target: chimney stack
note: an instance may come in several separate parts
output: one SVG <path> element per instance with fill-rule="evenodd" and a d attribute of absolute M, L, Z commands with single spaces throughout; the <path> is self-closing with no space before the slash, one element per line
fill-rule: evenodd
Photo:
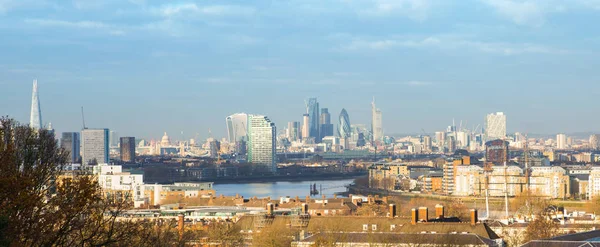
<path fill-rule="evenodd" d="M 475 209 L 471 209 L 470 211 L 471 225 L 475 226 L 478 221 L 478 211 Z"/>
<path fill-rule="evenodd" d="M 389 204 L 389 217 L 391 218 L 395 218 L 396 216 L 396 205 L 394 204 Z"/>
<path fill-rule="evenodd" d="M 418 221 L 419 215 L 418 215 L 419 213 L 417 209 L 416 208 L 412 208 L 411 211 L 411 224 L 415 226 Z"/>
<path fill-rule="evenodd" d="M 180 241 L 183 237 L 184 229 L 184 216 L 183 214 L 179 214 L 178 217 L 178 225 L 177 225 L 179 236 Z"/>
<path fill-rule="evenodd" d="M 445 218 L 444 217 L 444 206 L 440 204 L 437 204 L 435 207 L 435 214 L 436 218 L 441 219 Z"/>
<path fill-rule="evenodd" d="M 274 209 L 274 205 L 271 203 L 267 203 L 267 215 L 272 216 L 273 214 Z"/>
<path fill-rule="evenodd" d="M 429 221 L 428 220 L 428 208 L 426 207 L 419 207 L 418 212 L 419 210 L 418 217 L 419 215 L 418 220 L 425 222 Z"/>
<path fill-rule="evenodd" d="M 308 204 L 306 203 L 302 203 L 302 207 L 301 210 L 302 208 L 302 213 L 303 215 L 307 215 L 308 213 Z"/>

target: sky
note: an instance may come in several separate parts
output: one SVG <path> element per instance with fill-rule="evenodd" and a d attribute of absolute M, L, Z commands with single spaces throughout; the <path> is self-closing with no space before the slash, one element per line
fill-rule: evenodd
<path fill-rule="evenodd" d="M 268 115 L 282 131 L 289 121 L 300 121 L 305 110 L 304 100 L 317 96 L 321 107 L 328 107 L 335 124 L 342 107 L 348 111 L 351 123 L 370 124 L 371 101 L 374 97 L 383 114 L 384 133 L 429 133 L 446 128 L 454 119 L 470 129 L 482 123 L 486 114 L 501 111 L 507 114 L 509 132 L 544 133 L 600 131 L 600 58 L 600 0 L 297 0 L 183 1 L 117 0 L 93 1 L 0 0 L 0 113 L 28 124 L 33 78 L 38 80 L 43 123 L 51 123 L 57 132 L 78 131 L 82 128 L 80 106 L 85 108 L 85 121 L 89 128 L 109 128 L 124 136 L 159 139 L 165 131 L 174 139 L 199 138 L 226 137 L 225 116 L 238 112 Z"/>

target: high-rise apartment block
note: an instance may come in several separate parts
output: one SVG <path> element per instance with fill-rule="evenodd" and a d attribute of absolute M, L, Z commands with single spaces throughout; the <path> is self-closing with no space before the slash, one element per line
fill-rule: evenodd
<path fill-rule="evenodd" d="M 597 150 L 600 146 L 600 139 L 597 134 L 592 134 L 589 138 L 589 145 L 590 149 Z"/>
<path fill-rule="evenodd" d="M 69 152 L 69 157 L 68 162 L 73 163 L 78 163 L 80 158 L 80 136 L 78 132 L 64 132 L 62 133 L 61 142 L 61 146 L 64 150 Z"/>
<path fill-rule="evenodd" d="M 275 125 L 268 117 L 261 115 L 248 115 L 248 149 L 247 156 L 248 162 L 258 165 L 266 165 L 272 172 L 276 172 L 277 168 L 276 163 L 276 129 Z"/>
<path fill-rule="evenodd" d="M 109 163 L 109 129 L 85 129 L 81 131 L 82 153 L 82 165 L 89 165 L 92 160 L 96 160 L 97 164 L 104 163 Z"/>
<path fill-rule="evenodd" d="M 120 140 L 120 153 L 121 161 L 126 162 L 135 162 L 135 150 L 136 146 L 134 137 L 121 137 Z"/>
<path fill-rule="evenodd" d="M 558 134 L 556 138 L 556 148 L 559 149 L 567 149 L 567 136 L 564 134 Z"/>
<path fill-rule="evenodd" d="M 505 139 L 506 137 L 506 114 L 505 116 L 503 112 L 499 112 L 495 113 L 489 114 L 486 117 L 485 125 L 486 127 L 485 131 L 487 139 L 488 140 L 501 139 Z"/>
<path fill-rule="evenodd" d="M 509 155 L 508 142 L 503 140 L 497 139 L 498 140 L 489 141 L 485 143 L 486 153 L 485 158 L 486 156 L 486 162 L 488 162 L 492 163 L 496 165 L 501 165 L 509 161 Z"/>
<path fill-rule="evenodd" d="M 304 114 L 303 117 L 303 123 L 302 127 L 301 136 L 302 140 L 308 140 L 310 137 L 310 119 L 309 114 Z"/>

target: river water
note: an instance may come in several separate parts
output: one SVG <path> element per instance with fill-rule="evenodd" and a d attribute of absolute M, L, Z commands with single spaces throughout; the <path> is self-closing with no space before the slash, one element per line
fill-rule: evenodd
<path fill-rule="evenodd" d="M 308 195 L 310 195 L 310 186 L 316 184 L 318 190 L 322 189 L 322 193 L 312 197 L 322 197 L 323 194 L 328 197 L 332 197 L 336 193 L 346 192 L 347 190 L 344 186 L 352 183 L 354 179 L 341 179 L 339 180 L 319 180 L 305 181 L 283 182 L 270 182 L 250 183 L 228 184 L 213 184 L 217 195 L 234 196 L 238 194 L 246 198 L 254 197 L 255 196 L 260 198 L 267 197 L 274 199 L 288 196 L 292 198 L 297 197 L 304 198 Z"/>

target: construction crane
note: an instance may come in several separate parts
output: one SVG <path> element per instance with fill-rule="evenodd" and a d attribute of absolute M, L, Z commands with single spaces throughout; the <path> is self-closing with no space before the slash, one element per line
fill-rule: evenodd
<path fill-rule="evenodd" d="M 83 105 L 81 108 L 82 122 L 84 131 L 86 129 L 87 129 L 86 125 L 85 125 L 84 110 Z"/>

